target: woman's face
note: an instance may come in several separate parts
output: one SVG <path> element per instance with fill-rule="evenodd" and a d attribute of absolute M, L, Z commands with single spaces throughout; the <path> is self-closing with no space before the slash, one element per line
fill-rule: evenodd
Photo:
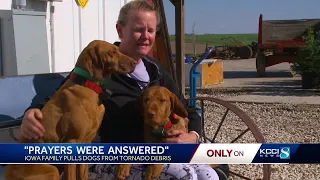
<path fill-rule="evenodd" d="M 132 57 L 133 59 L 138 60 L 149 53 L 152 48 L 153 44 L 155 40 L 156 31 L 156 27 L 157 21 L 156 14 L 154 11 L 138 10 L 133 10 L 129 12 L 128 22 L 123 26 L 117 23 L 117 29 L 119 36 L 121 40 L 120 49 L 123 53 L 128 55 Z"/>

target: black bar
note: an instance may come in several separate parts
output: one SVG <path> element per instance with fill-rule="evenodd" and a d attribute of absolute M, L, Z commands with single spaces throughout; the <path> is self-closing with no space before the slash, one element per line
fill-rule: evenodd
<path fill-rule="evenodd" d="M 1 122 L 0 120 L 0 130 L 14 127 L 19 126 L 21 125 L 22 121 L 22 119 L 18 119 L 14 120 L 3 121 Z"/>

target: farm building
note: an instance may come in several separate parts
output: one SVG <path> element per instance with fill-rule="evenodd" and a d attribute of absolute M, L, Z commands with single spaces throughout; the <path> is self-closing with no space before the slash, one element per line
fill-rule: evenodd
<path fill-rule="evenodd" d="M 44 0 L 1 0 L 0 7 L 0 16 L 1 20 L 0 29 L 1 38 L 0 43 L 0 76 L 9 76 L 31 74 L 58 72 L 67 72 L 71 71 L 81 50 L 93 39 L 99 39 L 113 42 L 118 40 L 117 33 L 115 27 L 118 13 L 121 7 L 131 0 L 107 0 L 103 1 L 97 0 L 89 0 L 84 8 L 77 4 L 77 0 L 54 0 L 54 2 L 48 2 Z M 23 6 L 23 10 L 19 9 Z"/>

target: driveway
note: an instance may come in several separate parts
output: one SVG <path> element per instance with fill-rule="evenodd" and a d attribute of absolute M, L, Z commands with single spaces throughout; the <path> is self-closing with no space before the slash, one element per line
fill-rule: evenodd
<path fill-rule="evenodd" d="M 255 66 L 255 59 L 245 59 L 243 60 L 223 60 L 224 82 L 214 86 L 211 88 L 218 90 L 225 89 L 225 91 L 231 91 L 235 95 L 224 100 L 231 101 L 263 103 L 283 103 L 306 104 L 320 104 L 320 94 L 319 90 L 307 90 L 301 89 L 301 76 L 293 76 L 290 69 L 290 64 L 286 63 L 283 63 L 266 68 L 266 77 L 257 77 Z"/>
<path fill-rule="evenodd" d="M 278 86 L 299 86 L 300 81 L 300 77 L 293 77 L 291 73 L 290 66 L 288 63 L 283 63 L 273 66 L 266 68 L 266 77 L 261 78 L 257 76 L 255 65 L 255 59 L 246 59 L 242 60 L 223 60 L 224 82 L 214 87 L 245 87 Z"/>

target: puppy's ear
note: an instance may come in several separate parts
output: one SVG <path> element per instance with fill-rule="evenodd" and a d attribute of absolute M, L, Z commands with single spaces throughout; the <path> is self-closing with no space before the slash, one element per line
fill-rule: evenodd
<path fill-rule="evenodd" d="M 103 79 L 104 76 L 103 71 L 103 66 L 104 66 L 103 62 L 102 58 L 103 59 L 102 55 L 99 51 L 98 47 L 94 48 L 91 48 L 89 52 L 89 59 L 90 57 L 89 63 L 91 60 L 92 66 L 91 64 L 92 69 L 92 73 L 93 77 L 99 80 Z M 89 66 L 89 65 L 90 64 L 86 65 Z"/>
<path fill-rule="evenodd" d="M 77 62 L 75 66 L 83 69 L 89 72 L 90 75 L 94 78 L 99 80 L 103 78 L 103 74 L 102 69 L 103 65 L 100 60 L 100 57 L 95 47 L 92 47 L 94 43 L 92 41 L 88 46 L 83 49 L 78 58 Z"/>
<path fill-rule="evenodd" d="M 188 113 L 186 109 L 180 100 L 176 95 L 171 92 L 170 93 L 170 98 L 172 106 L 173 112 L 174 113 L 183 118 L 187 118 L 188 117 Z"/>

